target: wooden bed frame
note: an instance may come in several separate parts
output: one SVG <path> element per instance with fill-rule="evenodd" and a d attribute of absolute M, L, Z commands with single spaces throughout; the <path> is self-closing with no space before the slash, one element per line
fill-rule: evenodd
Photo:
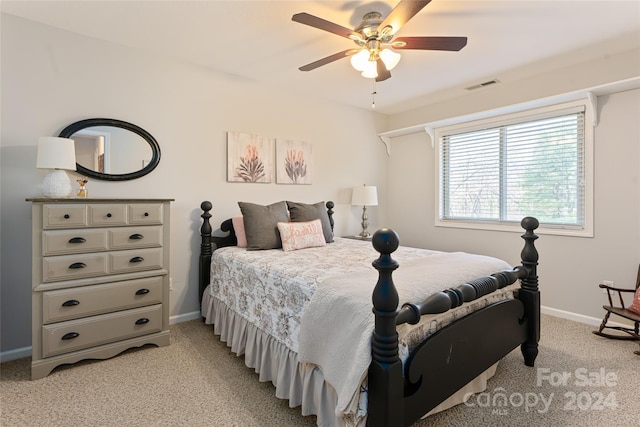
<path fill-rule="evenodd" d="M 527 217 L 520 222 L 526 232 L 521 236 L 525 242 L 521 255 L 522 265 L 441 292 L 431 296 L 421 304 L 404 304 L 400 309 L 398 295 L 391 273 L 400 266 L 390 255 L 399 247 L 399 236 L 391 229 L 378 230 L 373 237 L 371 242 L 380 255 L 372 264 L 380 274 L 372 296 L 375 325 L 372 340 L 372 360 L 368 372 L 368 426 L 408 426 L 426 414 L 461 388 L 519 346 L 524 357 L 525 365 L 532 367 L 538 353 L 538 343 L 540 336 L 540 297 L 537 274 L 538 254 L 533 242 L 539 237 L 533 232 L 539 225 L 537 218 Z M 511 284 L 517 280 L 522 281 L 514 299 L 497 302 L 463 317 L 431 335 L 412 351 L 404 367 L 398 355 L 398 334 L 395 326 L 405 323 L 416 324 L 423 314 L 441 313 Z M 237 241 L 231 219 L 222 222 L 220 229 L 227 236 L 213 236 L 210 223 L 212 204 L 207 201 L 201 203 L 203 223 L 201 229 L 202 240 L 199 261 L 199 298 L 210 281 L 210 265 L 212 252 L 217 248 L 236 245 Z M 333 201 L 326 204 L 332 228 Z"/>

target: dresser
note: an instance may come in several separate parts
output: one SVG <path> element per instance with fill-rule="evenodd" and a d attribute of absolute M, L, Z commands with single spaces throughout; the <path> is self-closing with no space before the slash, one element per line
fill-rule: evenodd
<path fill-rule="evenodd" d="M 44 378 L 58 365 L 73 363 L 85 359 L 103 359 L 112 357 L 129 348 L 150 344 L 161 346 L 169 345 L 170 202 L 174 199 L 55 199 L 34 198 L 26 200 L 32 203 L 32 379 Z"/>

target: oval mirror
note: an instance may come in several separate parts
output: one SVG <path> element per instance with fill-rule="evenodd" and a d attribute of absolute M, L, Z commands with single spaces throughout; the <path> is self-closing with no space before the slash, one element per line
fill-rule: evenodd
<path fill-rule="evenodd" d="M 60 132 L 59 137 L 69 138 L 75 141 L 77 172 L 96 179 L 116 181 L 136 179 L 150 173 L 158 165 L 160 158 L 160 148 L 153 136 L 143 129 L 133 124 L 121 120 L 102 118 L 95 118 L 82 120 L 69 125 Z"/>

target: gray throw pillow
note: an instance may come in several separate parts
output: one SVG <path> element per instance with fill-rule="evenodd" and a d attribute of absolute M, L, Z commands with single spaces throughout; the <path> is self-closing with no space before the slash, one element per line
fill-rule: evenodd
<path fill-rule="evenodd" d="M 320 202 L 313 204 L 309 204 L 287 201 L 287 205 L 289 209 L 289 213 L 291 222 L 301 222 L 312 221 L 320 218 L 326 243 L 330 243 L 333 242 L 333 233 L 327 211 L 324 202 Z"/>
<path fill-rule="evenodd" d="M 238 202 L 243 218 L 245 229 L 247 244 L 247 250 L 256 250 L 281 248 L 282 244 L 279 232 L 277 226 L 277 222 L 288 222 L 287 204 L 283 201 L 266 206 L 245 202 Z"/>

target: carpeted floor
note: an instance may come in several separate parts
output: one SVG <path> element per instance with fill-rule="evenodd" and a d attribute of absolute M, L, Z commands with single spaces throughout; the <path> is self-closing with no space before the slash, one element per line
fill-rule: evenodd
<path fill-rule="evenodd" d="M 257 382 L 257 375 L 213 335 L 212 328 L 197 320 L 174 325 L 171 329 L 171 345 L 163 348 L 149 347 L 131 350 L 106 361 L 87 361 L 57 368 L 52 374 L 42 380 L 30 381 L 30 358 L 0 364 L 0 426 L 310 426 L 315 424 L 315 416 L 302 417 L 299 408 L 289 408 L 287 402 L 275 398 L 272 384 Z M 638 348 L 638 343 L 607 340 L 591 334 L 591 326 L 543 315 L 540 351 L 535 368 L 524 367 L 519 350 L 514 351 L 502 361 L 486 392 L 471 397 L 466 403 L 419 422 L 416 426 L 586 426 L 640 427 L 640 357 L 632 352 Z"/>

